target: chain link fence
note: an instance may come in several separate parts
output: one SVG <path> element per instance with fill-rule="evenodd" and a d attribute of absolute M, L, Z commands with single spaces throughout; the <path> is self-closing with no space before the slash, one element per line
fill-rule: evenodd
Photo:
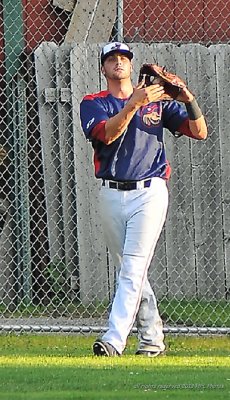
<path fill-rule="evenodd" d="M 116 271 L 105 246 L 97 206 L 99 183 L 93 176 L 92 151 L 81 131 L 79 116 L 79 104 L 85 94 L 105 89 L 105 79 L 101 76 L 98 54 L 102 44 L 113 39 L 128 42 L 135 54 L 133 80 L 137 82 L 139 68 L 143 62 L 156 62 L 182 77 L 196 94 L 208 124 L 209 138 L 204 142 L 197 142 L 183 137 L 176 140 L 166 130 L 165 141 L 168 158 L 172 167 L 172 176 L 169 183 L 170 203 L 167 220 L 150 267 L 149 278 L 157 297 L 166 332 L 230 333 L 230 175 L 229 98 L 230 76 L 228 65 L 230 61 L 230 1 L 205 2 L 185 1 L 143 1 L 99 0 L 85 1 L 45 0 L 38 2 L 34 0 L 3 0 L 0 6 L 1 76 L 0 154 L 0 331 L 59 331 L 88 332 L 105 330 L 108 315 L 116 285 Z"/>

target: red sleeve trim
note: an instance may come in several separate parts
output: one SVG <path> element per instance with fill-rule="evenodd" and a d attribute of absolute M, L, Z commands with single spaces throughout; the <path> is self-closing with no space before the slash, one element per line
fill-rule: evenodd
<path fill-rule="evenodd" d="M 105 125 L 106 121 L 102 121 L 96 125 L 92 130 L 91 134 L 92 138 L 96 139 L 105 143 L 106 143 L 105 134 Z"/>
<path fill-rule="evenodd" d="M 184 120 L 177 130 L 179 133 L 183 133 L 182 134 L 191 138 L 197 139 L 192 133 L 189 127 L 189 119 L 185 119 L 187 120 Z"/>
<path fill-rule="evenodd" d="M 93 100 L 97 98 L 106 97 L 109 93 L 109 91 L 103 91 L 93 94 L 89 94 L 83 97 L 85 98 L 82 100 Z"/>
<path fill-rule="evenodd" d="M 166 166 L 165 175 L 164 179 L 169 180 L 169 179 L 171 175 L 171 167 L 167 159 L 166 161 L 167 165 Z"/>

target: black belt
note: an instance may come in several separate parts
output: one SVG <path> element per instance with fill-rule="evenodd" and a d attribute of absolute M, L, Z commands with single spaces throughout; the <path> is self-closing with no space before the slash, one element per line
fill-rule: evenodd
<path fill-rule="evenodd" d="M 102 186 L 104 186 L 108 187 L 112 189 L 123 190 L 123 191 L 128 190 L 133 190 L 150 187 L 151 183 L 151 179 L 146 179 L 148 180 L 138 181 L 115 181 L 111 181 L 103 180 L 102 182 Z"/>

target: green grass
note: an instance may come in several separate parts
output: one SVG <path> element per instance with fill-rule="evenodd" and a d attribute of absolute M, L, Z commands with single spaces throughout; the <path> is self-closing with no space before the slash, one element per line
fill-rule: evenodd
<path fill-rule="evenodd" d="M 134 356 L 137 344 L 136 337 L 129 338 L 127 349 L 122 357 L 110 358 L 92 356 L 91 348 L 94 340 L 94 336 L 34 335 L 22 334 L 24 335 L 2 335 L 0 351 L 0 400 L 59 400 L 82 399 L 87 400 L 130 399 L 205 399 L 228 399 L 230 392 L 230 337 L 190 337 L 186 336 L 182 337 L 166 336 L 167 352 L 165 356 L 152 359 Z"/>
<path fill-rule="evenodd" d="M 213 301 L 195 300 L 197 299 L 189 300 L 165 299 L 159 302 L 159 307 L 162 318 L 167 324 L 180 324 L 188 326 L 192 326 L 219 327 L 230 327 L 230 302 L 226 301 Z"/>

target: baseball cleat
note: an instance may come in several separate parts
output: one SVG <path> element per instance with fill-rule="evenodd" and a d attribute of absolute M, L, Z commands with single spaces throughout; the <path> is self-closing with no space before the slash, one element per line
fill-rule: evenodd
<path fill-rule="evenodd" d="M 160 351 L 154 351 L 140 350 L 136 350 L 138 351 L 134 354 L 147 357 L 156 357 L 162 355 L 163 355 L 164 352 Z"/>
<path fill-rule="evenodd" d="M 118 356 L 120 355 L 114 347 L 110 344 L 101 340 L 97 340 L 93 345 L 93 349 L 94 355 L 99 356 L 104 356 L 111 357 Z"/>

